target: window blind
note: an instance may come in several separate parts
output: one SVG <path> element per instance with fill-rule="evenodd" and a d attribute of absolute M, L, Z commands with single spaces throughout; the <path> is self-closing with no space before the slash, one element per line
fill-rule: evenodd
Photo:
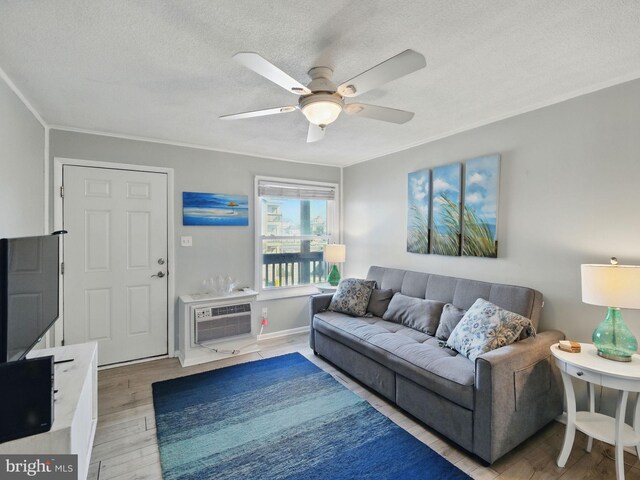
<path fill-rule="evenodd" d="M 288 183 L 263 180 L 259 180 L 258 185 L 258 197 L 269 197 L 292 198 L 311 200 L 335 200 L 336 192 L 336 188 L 331 186 L 314 185 L 298 183 Z"/>

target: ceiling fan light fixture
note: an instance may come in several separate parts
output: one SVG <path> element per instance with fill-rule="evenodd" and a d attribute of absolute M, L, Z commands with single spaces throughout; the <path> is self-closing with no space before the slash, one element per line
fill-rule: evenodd
<path fill-rule="evenodd" d="M 331 95 L 317 95 L 301 101 L 301 108 L 302 112 L 310 123 L 321 126 L 325 126 L 334 122 L 338 117 L 342 110 L 343 106 L 342 100 Z"/>

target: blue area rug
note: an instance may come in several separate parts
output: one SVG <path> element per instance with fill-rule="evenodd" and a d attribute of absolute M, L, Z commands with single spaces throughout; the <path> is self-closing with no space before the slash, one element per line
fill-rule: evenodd
<path fill-rule="evenodd" d="M 164 479 L 229 479 L 240 480 L 319 479 L 326 480 L 349 479 L 403 480 L 420 479 L 469 479 L 467 475 L 376 410 L 369 404 L 298 353 L 294 353 L 153 384 L 153 396 L 162 469 Z"/>

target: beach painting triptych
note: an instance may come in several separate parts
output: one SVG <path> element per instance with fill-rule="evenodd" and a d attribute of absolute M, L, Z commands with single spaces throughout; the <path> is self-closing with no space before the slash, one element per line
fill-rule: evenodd
<path fill-rule="evenodd" d="M 248 226 L 248 195 L 223 194 L 196 192 L 183 192 L 183 225 L 188 226 Z"/>
<path fill-rule="evenodd" d="M 500 164 L 500 155 L 496 154 L 470 159 L 463 163 L 456 163 L 408 173 L 408 202 L 407 251 L 413 253 L 497 258 L 497 218 Z"/>

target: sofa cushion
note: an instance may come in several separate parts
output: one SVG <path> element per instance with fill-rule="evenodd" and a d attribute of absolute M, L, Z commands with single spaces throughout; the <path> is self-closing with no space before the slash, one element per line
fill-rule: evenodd
<path fill-rule="evenodd" d="M 337 290 L 334 294 L 329 306 L 329 310 L 343 313 L 355 316 L 365 316 L 372 291 L 375 286 L 376 282 L 371 280 L 358 279 L 352 278 L 348 278 L 342 280 L 339 284 Z"/>
<path fill-rule="evenodd" d="M 444 305 L 444 303 L 431 300 L 421 299 L 404 295 L 400 293 L 396 293 L 393 297 L 383 317 L 384 320 L 398 322 L 406 326 L 420 331 L 430 335 L 434 335 L 436 331 Z"/>
<path fill-rule="evenodd" d="M 371 295 L 367 309 L 367 314 L 379 317 L 383 317 L 394 294 L 393 290 L 389 289 L 382 290 L 380 289 L 372 289 Z"/>
<path fill-rule="evenodd" d="M 391 369 L 401 375 L 449 400 L 470 410 L 474 409 L 474 364 L 466 358 L 447 348 L 441 348 L 438 341 L 433 337 L 398 323 L 386 321 L 377 317 L 365 318 L 354 318 L 335 312 L 326 311 L 316 314 L 313 319 L 313 328 L 322 334 L 334 339 Z"/>
<path fill-rule="evenodd" d="M 501 308 L 479 297 L 472 306 L 465 314 L 451 334 L 447 342 L 448 346 L 473 361 L 480 355 L 487 352 L 512 343 L 517 340 L 523 330 L 527 332 L 525 336 L 535 336 L 535 331 L 529 319 L 517 314 Z"/>
<path fill-rule="evenodd" d="M 449 303 L 447 303 L 443 308 L 442 313 L 435 336 L 441 340 L 447 340 L 466 312 L 466 310 L 460 309 Z"/>

